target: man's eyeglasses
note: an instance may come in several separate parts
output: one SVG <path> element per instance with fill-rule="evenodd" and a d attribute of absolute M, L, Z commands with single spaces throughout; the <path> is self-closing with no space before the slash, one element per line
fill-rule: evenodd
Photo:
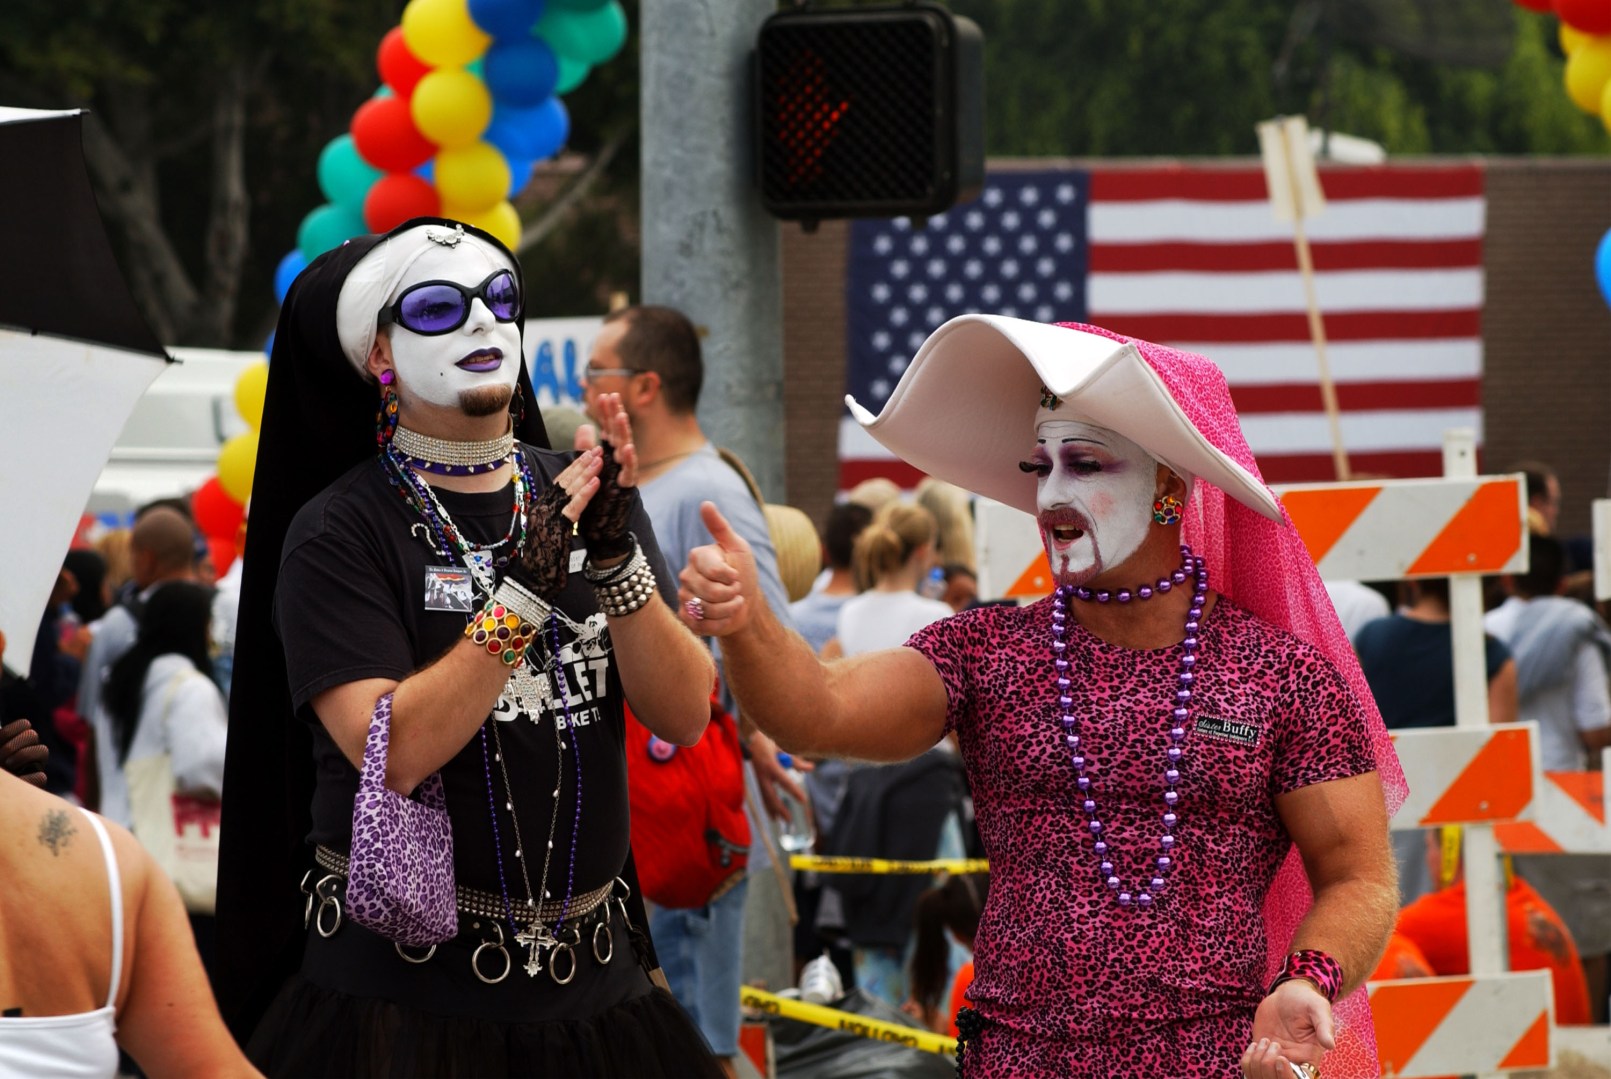
<path fill-rule="evenodd" d="M 421 282 L 406 289 L 395 303 L 381 310 L 378 317 L 378 326 L 395 323 L 415 333 L 428 336 L 450 333 L 462 327 L 467 320 L 474 299 L 481 298 L 498 322 L 513 322 L 521 316 L 521 299 L 512 271 L 497 270 L 472 290 L 456 282 L 442 280 Z"/>
<path fill-rule="evenodd" d="M 643 373 L 642 369 L 622 368 L 596 368 L 589 366 L 584 366 L 581 372 L 582 381 L 590 381 L 602 378 L 619 376 L 629 377 L 639 373 Z"/>

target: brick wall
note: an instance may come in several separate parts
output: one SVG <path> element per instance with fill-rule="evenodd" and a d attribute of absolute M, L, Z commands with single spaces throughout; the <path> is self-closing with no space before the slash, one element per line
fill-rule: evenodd
<path fill-rule="evenodd" d="M 1593 261 L 1596 244 L 1611 225 L 1611 161 L 1600 159 L 1488 159 L 1486 172 L 1485 303 L 1482 324 L 1484 343 L 1484 471 L 1497 471 L 1525 457 L 1555 466 L 1563 488 L 1560 530 L 1565 536 L 1589 531 L 1589 501 L 1606 496 L 1611 475 L 1611 314 L 1594 281 Z"/>
<path fill-rule="evenodd" d="M 1594 248 L 1611 223 L 1611 159 L 1487 159 L 1486 300 L 1482 324 L 1485 350 L 1483 468 L 1495 471 L 1523 457 L 1540 459 L 1559 470 L 1563 492 L 1561 530 L 1568 535 L 1589 530 L 1589 500 L 1607 495 L 1611 477 L 1611 311 L 1600 297 L 1593 275 Z M 844 272 L 848 238 L 846 222 L 825 222 L 814 235 L 783 224 L 784 310 L 788 499 L 821 523 L 837 489 L 837 428 L 843 409 L 845 345 Z"/>

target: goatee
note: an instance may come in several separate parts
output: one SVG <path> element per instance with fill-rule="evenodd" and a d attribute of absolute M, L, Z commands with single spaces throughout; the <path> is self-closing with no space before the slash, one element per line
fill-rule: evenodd
<path fill-rule="evenodd" d="M 507 386 L 493 386 L 464 391 L 460 394 L 459 403 L 461 410 L 466 416 L 477 418 L 489 416 L 509 410 L 515 389 Z"/>

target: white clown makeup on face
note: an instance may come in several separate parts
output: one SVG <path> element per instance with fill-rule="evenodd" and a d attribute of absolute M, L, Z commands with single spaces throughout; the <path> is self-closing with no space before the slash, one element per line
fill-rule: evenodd
<path fill-rule="evenodd" d="M 467 319 L 458 329 L 438 335 L 418 334 L 397 323 L 389 327 L 390 350 L 400 395 L 406 401 L 410 396 L 436 406 L 461 409 L 471 415 L 488 415 L 507 407 L 519 375 L 522 358 L 519 322 L 498 322 L 482 297 L 472 298 Z M 496 251 L 483 244 L 462 243 L 454 247 L 439 246 L 420 255 L 407 270 L 387 304 L 392 303 L 411 286 L 427 281 L 453 281 L 473 291 L 498 269 L 514 269 Z"/>
<path fill-rule="evenodd" d="M 1129 559 L 1141 547 L 1151 524 L 1158 463 L 1139 446 L 1112 431 L 1077 419 L 1045 419 L 1037 425 L 1035 453 L 1019 467 L 1037 476 L 1038 522 L 1056 583 L 1081 585 Z"/>

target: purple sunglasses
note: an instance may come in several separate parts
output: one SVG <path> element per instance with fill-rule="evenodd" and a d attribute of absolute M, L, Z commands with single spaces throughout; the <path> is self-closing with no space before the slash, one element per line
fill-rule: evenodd
<path fill-rule="evenodd" d="M 438 280 L 421 282 L 406 289 L 395 303 L 381 310 L 376 324 L 380 326 L 394 323 L 417 334 L 429 336 L 450 333 L 462 327 L 468 319 L 473 300 L 480 298 L 498 322 L 513 322 L 521 316 L 521 302 L 514 276 L 510 270 L 502 269 L 494 272 L 472 290 L 454 281 Z"/>

